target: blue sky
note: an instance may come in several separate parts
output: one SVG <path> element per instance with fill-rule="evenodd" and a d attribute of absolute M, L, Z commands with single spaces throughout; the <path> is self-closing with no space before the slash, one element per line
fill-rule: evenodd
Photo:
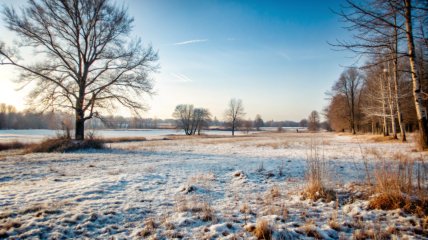
<path fill-rule="evenodd" d="M 342 25 L 330 9 L 337 9 L 342 1 L 268 1 L 188 0 L 131 0 L 123 2 L 135 19 L 133 35 L 140 36 L 145 44 L 151 43 L 159 52 L 161 69 L 154 76 L 157 95 L 146 99 L 150 109 L 144 116 L 149 117 L 170 118 L 176 104 L 188 104 L 210 109 L 213 115 L 222 120 L 229 98 L 242 98 L 247 115 L 246 118 L 253 118 L 257 114 L 261 114 L 264 120 L 299 120 L 306 117 L 312 110 L 321 110 L 326 104 L 324 92 L 328 90 L 343 69 L 342 65 L 350 64 L 353 60 L 346 57 L 350 54 L 333 51 L 327 42 L 347 38 L 349 34 L 343 29 Z M 1 71 L 2 82 L 10 82 L 12 74 Z M 13 84 L 9 83 L 3 91 L 14 92 Z M 22 99 L 25 91 L 13 95 Z M 16 99 L 15 104 L 23 107 L 22 100 Z M 0 102 L 10 101 L 0 96 Z M 1 0 L 0 2 L 13 2 L 8 0 Z"/>

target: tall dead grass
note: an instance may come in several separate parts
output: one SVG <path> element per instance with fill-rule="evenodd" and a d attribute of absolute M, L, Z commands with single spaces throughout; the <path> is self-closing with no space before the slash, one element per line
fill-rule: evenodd
<path fill-rule="evenodd" d="M 392 156 L 392 159 L 388 161 L 381 157 L 377 156 L 378 161 L 375 166 L 373 172 L 374 183 L 372 189 L 374 194 L 369 203 L 370 208 L 389 210 L 394 209 L 401 208 L 407 212 L 415 214 L 419 216 L 428 216 L 428 194 L 427 173 L 428 167 L 423 159 L 414 159 L 401 153 L 397 153 Z"/>
<path fill-rule="evenodd" d="M 329 202 L 335 199 L 335 194 L 333 190 L 327 188 L 326 185 L 327 168 L 326 163 L 323 158 L 319 152 L 319 149 L 315 140 L 311 139 L 307 155 L 306 164 L 307 164 L 306 169 L 306 186 L 303 193 L 303 197 L 306 199 L 310 199 L 314 201 L 322 199 Z"/>

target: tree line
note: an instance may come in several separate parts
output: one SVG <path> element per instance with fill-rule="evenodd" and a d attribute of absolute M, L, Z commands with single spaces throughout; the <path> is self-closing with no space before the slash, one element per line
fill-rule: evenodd
<path fill-rule="evenodd" d="M 375 0 L 355 1 L 347 0 L 345 4 L 337 14 L 345 21 L 346 27 L 353 35 L 353 40 L 330 43 L 337 49 L 350 51 L 365 61 L 361 66 L 352 66 L 344 70 L 327 94 L 330 100 L 324 112 L 332 128 L 337 131 L 348 131 L 354 134 L 358 132 L 370 132 L 377 134 L 390 135 L 394 138 L 406 141 L 406 132 L 419 130 L 418 140 L 423 148 L 428 148 L 428 122 L 427 118 L 428 96 L 428 38 L 427 34 L 428 20 L 428 5 L 426 1 L 410 0 Z"/>

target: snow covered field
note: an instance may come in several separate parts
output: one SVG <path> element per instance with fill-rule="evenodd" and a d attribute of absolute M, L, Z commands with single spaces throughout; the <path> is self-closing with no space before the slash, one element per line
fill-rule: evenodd
<path fill-rule="evenodd" d="M 305 239 L 310 238 L 333 239 L 347 239 L 365 236 L 395 236 L 401 239 L 428 239 L 423 220 L 399 210 L 387 211 L 367 209 L 367 200 L 359 198 L 365 188 L 360 184 L 365 176 L 363 153 L 376 150 L 387 158 L 399 152 L 408 154 L 415 158 L 427 158 L 426 154 L 411 152 L 414 147 L 411 143 L 376 143 L 368 141 L 364 136 L 359 138 L 328 133 L 265 133 L 253 135 L 232 137 L 174 137 L 169 140 L 156 140 L 140 142 L 111 144 L 106 150 L 66 153 L 32 154 L 0 157 L 0 238 L 63 239 L 69 238 L 168 239 L 257 239 L 252 232 L 258 222 L 265 220 L 271 226 L 273 239 Z M 304 186 L 306 159 L 312 142 L 316 144 L 318 151 L 327 164 L 329 185 L 336 190 L 340 201 L 329 202 L 302 200 L 300 192 Z"/>

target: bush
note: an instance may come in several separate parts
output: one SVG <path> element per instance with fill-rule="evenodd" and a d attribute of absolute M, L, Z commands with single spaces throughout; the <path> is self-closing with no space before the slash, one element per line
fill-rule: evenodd
<path fill-rule="evenodd" d="M 15 149 L 20 149 L 24 148 L 28 146 L 28 144 L 26 144 L 16 141 L 12 142 L 6 143 L 0 143 L 0 151 L 10 150 Z"/>
<path fill-rule="evenodd" d="M 51 138 L 53 139 L 48 139 L 38 144 L 36 144 L 28 148 L 27 153 L 48 152 L 68 152 L 83 149 L 104 149 L 104 144 L 102 140 L 96 139 L 75 140 L 67 138 Z"/>

